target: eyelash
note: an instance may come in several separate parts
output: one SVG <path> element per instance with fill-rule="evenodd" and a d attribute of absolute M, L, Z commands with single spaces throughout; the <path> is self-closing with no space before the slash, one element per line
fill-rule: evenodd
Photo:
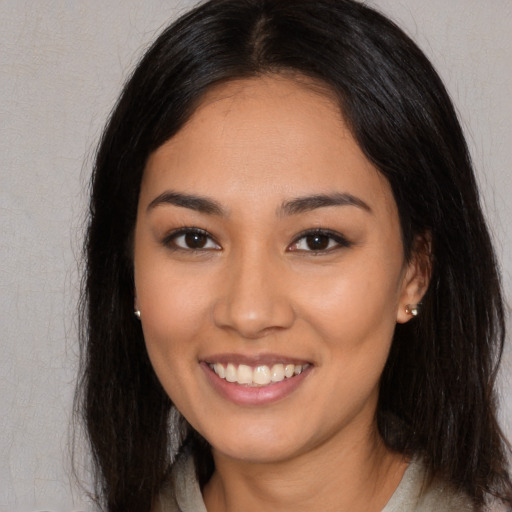
<path fill-rule="evenodd" d="M 307 250 L 301 249 L 288 249 L 292 252 L 298 252 L 309 253 L 317 255 L 327 254 L 338 249 L 351 247 L 353 244 L 349 241 L 340 233 L 327 229 L 316 228 L 314 229 L 307 230 L 299 234 L 289 247 L 296 245 L 302 240 L 306 240 L 309 237 L 324 237 L 328 239 L 328 247 L 316 250 L 312 249 Z M 332 241 L 336 244 L 330 247 Z"/>
<path fill-rule="evenodd" d="M 176 230 L 167 235 L 162 241 L 163 245 L 173 250 L 177 250 L 193 252 L 208 251 L 213 249 L 209 248 L 200 247 L 196 248 L 179 246 L 175 241 L 181 236 L 185 237 L 188 235 L 206 237 L 206 244 L 213 242 L 216 246 L 213 250 L 220 250 L 220 247 L 208 232 L 200 228 L 192 227 L 184 227 Z"/>
<path fill-rule="evenodd" d="M 304 231 L 297 236 L 293 242 L 289 245 L 287 251 L 292 252 L 310 253 L 317 255 L 326 254 L 341 248 L 348 248 L 354 245 L 341 234 L 332 230 L 316 228 Z M 200 228 L 192 227 L 184 227 L 176 230 L 167 235 L 162 241 L 163 245 L 173 250 L 178 250 L 192 252 L 198 252 L 216 250 L 221 250 L 221 247 L 207 231 Z M 205 245 L 213 243 L 216 247 L 184 247 L 177 244 L 176 241 L 179 237 L 186 237 L 187 235 L 205 237 Z M 306 240 L 308 237 L 327 238 L 327 246 L 316 250 L 310 249 L 290 248 L 298 245 L 302 240 Z M 331 245 L 334 241 L 334 246 Z"/>

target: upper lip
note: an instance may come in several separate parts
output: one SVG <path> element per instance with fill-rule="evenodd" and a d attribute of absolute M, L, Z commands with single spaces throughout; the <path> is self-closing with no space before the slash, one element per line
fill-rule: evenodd
<path fill-rule="evenodd" d="M 277 364 L 289 364 L 300 365 L 311 364 L 311 361 L 291 356 L 276 354 L 269 354 L 269 353 L 253 355 L 248 355 L 236 353 L 224 353 L 209 355 L 200 360 L 206 363 L 211 364 L 219 363 L 225 365 L 229 363 L 238 365 L 242 364 L 253 367 L 262 366 L 271 366 Z"/>

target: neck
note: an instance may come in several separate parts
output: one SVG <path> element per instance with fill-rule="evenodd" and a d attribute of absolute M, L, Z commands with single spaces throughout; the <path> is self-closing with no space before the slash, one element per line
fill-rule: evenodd
<path fill-rule="evenodd" d="M 332 439 L 308 452 L 284 461 L 274 462 L 247 462 L 233 459 L 213 451 L 216 469 L 204 490 L 204 497 L 208 512 L 259 512 L 263 510 L 271 512 L 341 512 L 345 511 L 356 512 L 381 511 L 398 485 L 407 465 L 403 457 L 388 450 L 373 427 L 348 434 L 341 439 Z"/>

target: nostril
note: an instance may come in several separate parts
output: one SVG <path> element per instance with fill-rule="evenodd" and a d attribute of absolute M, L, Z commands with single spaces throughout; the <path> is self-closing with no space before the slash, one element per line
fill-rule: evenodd
<path fill-rule="evenodd" d="M 219 301 L 214 305 L 213 312 L 213 321 L 216 326 L 220 328 L 234 330 L 241 336 L 245 338 L 252 339 L 262 338 L 271 334 L 291 327 L 295 319 L 295 314 L 291 305 L 284 300 L 275 298 L 262 301 L 255 298 L 245 301 L 224 299 Z"/>

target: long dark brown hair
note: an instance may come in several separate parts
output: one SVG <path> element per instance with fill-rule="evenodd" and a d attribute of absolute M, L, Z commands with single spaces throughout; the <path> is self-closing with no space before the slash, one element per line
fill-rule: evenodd
<path fill-rule="evenodd" d="M 423 457 L 430 477 L 440 477 L 471 497 L 480 509 L 489 495 L 512 503 L 510 478 L 507 467 L 508 448 L 496 420 L 495 379 L 504 341 L 504 311 L 496 260 L 481 209 L 470 157 L 455 111 L 444 87 L 429 61 L 404 33 L 380 13 L 351 0 L 212 0 L 197 7 L 166 29 L 146 53 L 128 81 L 102 135 L 93 171 L 89 222 L 85 246 L 86 267 L 81 304 L 81 373 L 76 396 L 76 410 L 86 427 L 96 471 L 98 503 L 110 512 L 147 512 L 172 464 L 171 438 L 180 438 L 194 448 L 202 480 L 206 480 L 214 469 L 208 446 L 188 427 L 168 421 L 173 405 L 156 378 L 147 355 L 141 328 L 133 313 L 132 239 L 141 179 L 148 156 L 182 127 L 207 89 L 224 81 L 273 73 L 290 72 L 322 82 L 338 97 L 342 111 L 362 151 L 390 182 L 399 211 L 406 257 L 410 255 L 414 239 L 429 232 L 432 248 L 432 276 L 419 319 L 397 326 L 389 358 L 382 377 L 377 415 L 378 428 L 388 447 L 401 453 Z"/>

